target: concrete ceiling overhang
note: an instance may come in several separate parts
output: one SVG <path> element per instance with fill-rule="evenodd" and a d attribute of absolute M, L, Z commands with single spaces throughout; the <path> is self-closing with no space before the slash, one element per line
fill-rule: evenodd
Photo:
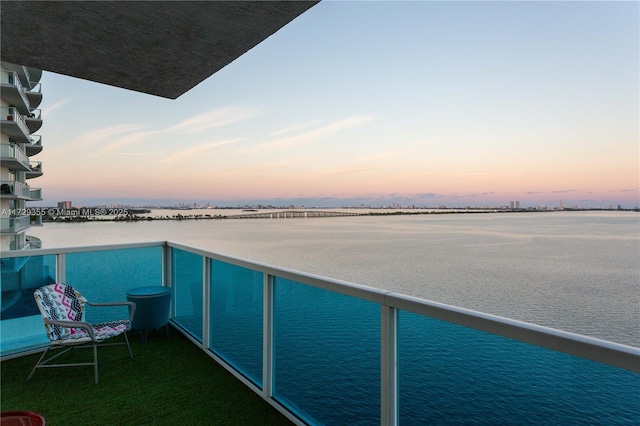
<path fill-rule="evenodd" d="M 319 1 L 1 1 L 1 60 L 114 86 L 174 99 L 215 73 L 264 40 L 317 3 Z"/>

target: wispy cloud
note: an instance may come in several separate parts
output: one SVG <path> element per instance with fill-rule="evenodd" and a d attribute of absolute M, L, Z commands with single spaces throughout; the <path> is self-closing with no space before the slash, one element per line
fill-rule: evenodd
<path fill-rule="evenodd" d="M 130 145 L 137 143 L 142 143 L 146 141 L 152 135 L 160 133 L 160 131 L 154 131 L 151 130 L 147 131 L 136 131 L 117 138 L 108 144 L 104 146 L 99 150 L 90 155 L 94 158 L 99 157 L 105 154 Z"/>
<path fill-rule="evenodd" d="M 73 139 L 71 143 L 80 143 L 93 145 L 103 142 L 108 139 L 120 134 L 139 130 L 142 126 L 135 124 L 123 124 L 121 125 L 98 129 L 82 134 Z"/>
<path fill-rule="evenodd" d="M 148 156 L 151 154 L 148 152 L 121 152 L 117 154 L 123 156 L 130 156 L 137 157 Z"/>
<path fill-rule="evenodd" d="M 406 157 L 407 153 L 402 151 L 385 151 L 387 152 L 382 152 L 365 156 L 359 157 L 354 158 L 349 161 L 354 162 L 376 162 L 381 160 L 386 161 L 390 159 L 398 158 L 402 158 Z"/>
<path fill-rule="evenodd" d="M 62 99 L 50 105 L 45 108 L 42 108 L 42 113 L 43 117 L 49 118 L 49 117 L 52 113 L 66 104 L 72 101 L 73 98 L 69 97 L 69 98 Z"/>
<path fill-rule="evenodd" d="M 556 194 L 561 193 L 567 193 L 578 192 L 578 190 L 576 189 L 567 189 L 563 190 L 558 190 L 552 191 L 550 192 Z"/>
<path fill-rule="evenodd" d="M 320 123 L 317 119 L 316 121 L 299 124 L 292 125 L 273 132 L 268 135 L 271 136 L 275 136 L 280 135 L 285 133 L 289 133 L 297 131 L 311 127 L 316 126 Z"/>
<path fill-rule="evenodd" d="M 229 139 L 231 140 L 226 140 L 210 142 L 194 146 L 187 149 L 181 151 L 163 159 L 160 162 L 166 163 L 171 162 L 193 155 L 202 153 L 221 146 L 237 143 L 241 139 Z"/>
<path fill-rule="evenodd" d="M 434 141 L 432 140 L 426 140 L 422 139 L 420 140 L 416 140 L 409 143 L 409 145 L 426 145 L 434 143 Z"/>
<path fill-rule="evenodd" d="M 172 133 L 194 133 L 222 126 L 251 118 L 258 113 L 258 108 L 230 106 L 215 109 L 185 120 L 177 124 L 164 128 L 152 130 L 138 131 L 119 137 L 95 152 L 92 156 L 97 157 L 134 144 L 138 144 L 146 142 L 151 136 Z"/>
<path fill-rule="evenodd" d="M 166 129 L 165 132 L 190 132 L 194 133 L 222 126 L 247 119 L 255 116 L 260 112 L 257 108 L 237 106 L 230 106 L 215 109 L 187 119 Z"/>
<path fill-rule="evenodd" d="M 355 127 L 359 126 L 374 120 L 374 117 L 370 115 L 357 116 L 349 117 L 326 124 L 316 129 L 297 135 L 278 139 L 258 144 L 245 150 L 245 152 L 258 152 L 268 150 L 289 149 L 293 147 L 313 142 L 327 135 L 337 133 Z"/>
<path fill-rule="evenodd" d="M 48 148 L 48 155 L 58 155 L 66 153 L 70 151 L 75 151 L 81 148 L 81 152 L 88 152 L 89 148 L 93 149 L 95 146 L 99 145 L 112 138 L 125 133 L 138 131 L 142 126 L 135 124 L 124 124 L 103 128 L 97 129 L 80 134 L 67 143 L 59 147 L 54 147 Z"/>

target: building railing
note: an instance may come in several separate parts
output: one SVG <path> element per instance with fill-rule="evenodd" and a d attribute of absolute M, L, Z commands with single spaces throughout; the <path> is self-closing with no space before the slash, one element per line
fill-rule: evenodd
<path fill-rule="evenodd" d="M 22 250 L 26 248 L 27 244 L 24 242 L 19 241 L 15 239 L 11 241 L 9 246 L 9 250 Z M 9 259 L 6 261 L 15 261 L 15 259 Z M 4 267 L 4 262 L 3 265 Z"/>
<path fill-rule="evenodd" d="M 43 96 L 41 90 L 41 83 L 37 82 L 29 81 L 31 87 L 27 90 L 27 96 L 30 102 L 30 108 L 37 108 L 41 104 Z"/>
<path fill-rule="evenodd" d="M 3 161 L 14 160 L 22 165 L 27 168 L 30 168 L 29 159 L 27 155 L 16 144 L 12 143 L 6 144 L 0 144 L 0 157 Z"/>
<path fill-rule="evenodd" d="M 0 181 L 0 197 L 4 197 L 14 199 L 23 199 L 29 201 L 35 201 L 42 200 L 42 188 L 32 188 L 24 183 L 16 181 Z"/>
<path fill-rule="evenodd" d="M 31 199 L 31 190 L 29 186 L 23 183 L 16 181 L 0 181 L 0 196 L 9 196 L 10 198 Z"/>
<path fill-rule="evenodd" d="M 31 133 L 22 115 L 18 111 L 15 107 L 0 107 L 0 116 L 4 122 L 4 120 L 14 122 L 22 132 L 27 139 Z"/>
<path fill-rule="evenodd" d="M 41 93 L 42 83 L 40 82 L 32 82 L 31 80 L 30 85 L 31 83 L 31 87 L 28 91 L 28 92 L 33 93 Z"/>
<path fill-rule="evenodd" d="M 37 201 L 42 200 L 42 189 L 40 188 L 29 188 L 29 194 L 28 199 L 31 201 Z"/>
<path fill-rule="evenodd" d="M 42 141 L 42 135 L 32 135 L 29 137 L 31 145 L 41 145 Z"/>
<path fill-rule="evenodd" d="M 3 84 L 7 84 L 15 86 L 19 93 L 21 98 L 23 101 L 26 108 L 29 109 L 30 107 L 30 102 L 27 97 L 26 90 L 22 84 L 16 72 L 6 70 L 2 70 L 0 73 L 0 80 Z"/>
<path fill-rule="evenodd" d="M 17 233 L 29 227 L 31 222 L 30 216 L 26 215 L 15 215 L 8 217 L 0 217 L 0 233 L 8 234 Z"/>
<path fill-rule="evenodd" d="M 27 176 L 32 175 L 38 175 L 38 176 L 42 174 L 42 162 L 40 161 L 30 161 L 29 164 L 30 171 L 28 173 L 27 171 Z"/>
<path fill-rule="evenodd" d="M 38 238 L 33 236 L 27 235 L 25 237 L 27 243 L 31 249 L 38 249 L 42 248 L 42 243 L 41 239 Z"/>
<path fill-rule="evenodd" d="M 42 226 L 43 224 L 43 216 L 40 214 L 33 214 L 31 215 L 30 216 L 30 226 Z"/>
<path fill-rule="evenodd" d="M 2 254 L 3 290 L 24 291 L 55 281 L 74 284 L 89 300 L 121 300 L 129 287 L 164 285 L 172 288 L 171 322 L 201 349 L 297 424 L 427 424 L 483 421 L 492 424 L 521 423 L 622 423 L 636 420 L 640 414 L 640 399 L 633 397 L 640 392 L 640 349 L 368 287 L 222 255 L 172 242 L 153 242 L 121 245 L 32 250 Z M 4 358 L 45 344 L 44 330 L 39 315 L 19 320 L 19 328 L 3 313 L 0 341 Z M 29 259 L 17 270 L 17 259 Z"/>
<path fill-rule="evenodd" d="M 26 154 L 31 157 L 32 156 L 37 154 L 41 152 L 43 148 L 42 145 L 42 140 L 41 136 L 34 137 L 32 136 L 28 139 L 30 139 L 30 143 L 26 143 L 24 147 L 25 151 Z"/>
<path fill-rule="evenodd" d="M 36 120 L 40 120 L 41 118 L 41 110 L 39 109 L 33 109 L 32 111 L 31 109 L 30 116 L 26 118 L 28 118 Z"/>

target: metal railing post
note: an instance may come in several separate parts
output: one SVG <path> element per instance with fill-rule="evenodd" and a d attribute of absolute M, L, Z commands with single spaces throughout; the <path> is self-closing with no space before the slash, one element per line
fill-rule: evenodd
<path fill-rule="evenodd" d="M 273 276 L 265 273 L 263 275 L 263 376 L 262 397 L 267 400 L 273 396 L 273 375 L 274 371 L 273 360 L 273 319 L 274 301 Z"/>
<path fill-rule="evenodd" d="M 203 293 L 202 310 L 203 308 L 202 341 L 203 349 L 209 349 L 210 345 L 210 326 L 211 314 L 210 293 L 211 271 L 211 265 L 210 258 L 203 256 L 203 272 L 202 276 L 203 280 L 202 283 Z"/>
<path fill-rule="evenodd" d="M 397 371 L 397 309 L 386 305 L 381 305 L 381 425 L 386 426 L 396 426 L 398 422 Z"/>
<path fill-rule="evenodd" d="M 162 285 L 167 287 L 172 288 L 171 269 L 171 265 L 172 249 L 166 241 L 162 247 L 162 256 L 161 269 L 162 267 L 161 275 Z M 177 304 L 176 300 L 177 296 L 175 293 L 175 289 L 173 289 L 172 294 L 172 302 L 170 312 L 170 319 L 175 317 L 175 312 Z"/>
<path fill-rule="evenodd" d="M 61 283 L 66 283 L 66 254 L 62 253 L 58 253 L 56 256 L 56 282 Z"/>

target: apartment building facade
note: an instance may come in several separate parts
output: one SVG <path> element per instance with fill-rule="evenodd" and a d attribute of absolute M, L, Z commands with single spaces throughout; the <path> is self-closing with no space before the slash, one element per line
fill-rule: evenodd
<path fill-rule="evenodd" d="M 40 242 L 37 238 L 27 235 L 28 227 L 41 224 L 41 217 L 36 210 L 27 207 L 27 202 L 42 200 L 41 189 L 31 185 L 33 179 L 42 175 L 42 162 L 33 159 L 42 151 L 42 138 L 35 133 L 42 127 L 41 113 L 38 108 L 42 100 L 40 79 L 42 74 L 41 70 L 5 62 L 0 62 L 0 240 L 0 251 L 40 248 Z"/>

